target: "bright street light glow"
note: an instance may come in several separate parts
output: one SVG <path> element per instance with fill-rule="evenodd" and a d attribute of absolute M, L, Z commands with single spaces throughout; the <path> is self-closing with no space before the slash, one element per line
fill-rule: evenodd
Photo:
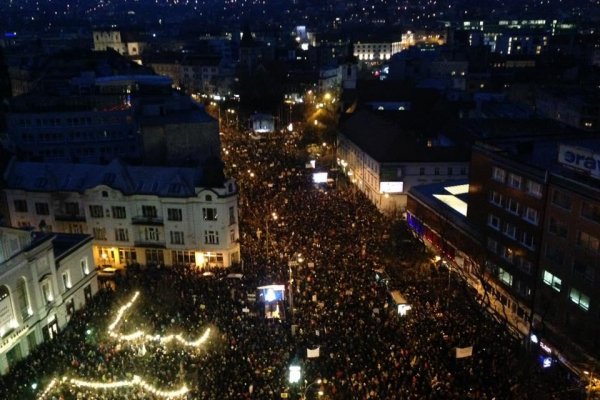
<path fill-rule="evenodd" d="M 289 367 L 289 383 L 297 383 L 300 381 L 301 377 L 301 368 L 302 367 L 293 365 Z"/>

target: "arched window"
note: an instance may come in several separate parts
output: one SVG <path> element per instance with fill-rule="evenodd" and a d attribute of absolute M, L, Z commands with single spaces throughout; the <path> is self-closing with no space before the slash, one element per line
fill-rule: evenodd
<path fill-rule="evenodd" d="M 0 286 L 0 302 L 1 302 L 10 297 L 10 293 L 8 289 L 5 285 L 1 285 L 3 286 Z"/>
<path fill-rule="evenodd" d="M 16 305 L 18 309 L 23 320 L 30 316 L 30 304 L 28 295 L 26 279 L 23 277 L 18 280 L 16 288 Z"/>
<path fill-rule="evenodd" d="M 3 285 L 0 288 L 0 309 L 8 310 L 8 312 L 4 313 L 0 321 L 0 337 L 4 336 L 11 328 L 11 323 L 14 317 L 13 309 L 9 291 L 7 286 Z"/>

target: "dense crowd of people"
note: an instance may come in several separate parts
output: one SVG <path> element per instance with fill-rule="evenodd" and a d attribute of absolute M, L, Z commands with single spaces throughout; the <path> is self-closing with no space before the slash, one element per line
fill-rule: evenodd
<path fill-rule="evenodd" d="M 279 399 L 284 392 L 291 398 L 317 398 L 319 390 L 325 399 L 579 399 L 582 393 L 564 370 L 557 366 L 543 370 L 537 361 L 506 328 L 471 301 L 462 281 L 434 270 L 425 278 L 413 276 L 390 257 L 383 257 L 389 245 L 389 223 L 363 195 L 345 183 L 313 185 L 310 169 L 306 169 L 298 135 L 258 141 L 229 133 L 224 137 L 225 161 L 231 175 L 237 179 L 240 189 L 240 224 L 243 265 L 234 267 L 244 274 L 242 280 L 226 278 L 227 271 L 213 271 L 215 275 L 204 275 L 195 266 L 175 266 L 131 271 L 117 282 L 117 290 L 103 289 L 87 307 L 76 314 L 58 339 L 40 345 L 33 355 L 0 380 L 0 399 L 26 399 L 38 397 L 52 378 L 65 376 L 100 382 L 131 380 L 135 374 L 160 390 L 176 390 L 185 384 L 188 399 Z M 157 399 L 162 397 L 141 388 L 95 389 L 78 387 L 66 381 L 51 388 L 44 399 Z M 191 341 L 210 329 L 208 341 L 197 347 L 174 343 L 164 344 L 151 340 L 120 341 L 110 337 L 106 331 L 121 306 L 139 289 L 141 297 L 126 311 L 117 328 L 123 334 L 141 330 L 155 336 L 177 333 Z M 293 290 L 293 310 L 288 306 L 281 320 L 264 318 L 264 305 L 253 297 L 259 284 L 282 283 Z M 390 301 L 389 290 L 400 289 L 412 307 L 406 316 L 400 316 Z M 288 366 L 299 364 L 303 374 L 299 383 L 288 383 Z M 374 269 L 385 269 L 393 279 L 389 281 L 375 280 Z M 473 346 L 471 357 L 456 358 L 455 349 Z M 319 348 L 319 357 L 307 358 L 307 350 Z"/>

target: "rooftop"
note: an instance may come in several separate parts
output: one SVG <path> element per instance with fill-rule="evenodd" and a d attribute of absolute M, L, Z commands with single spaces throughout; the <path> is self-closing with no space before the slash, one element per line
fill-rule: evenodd
<path fill-rule="evenodd" d="M 465 162 L 469 159 L 468 149 L 460 146 L 434 146 L 428 147 L 428 140 L 436 140 L 439 130 L 438 121 L 427 120 L 409 112 L 385 112 L 359 110 L 340 124 L 340 131 L 347 138 L 377 161 L 382 162 L 450 161 Z"/>
<path fill-rule="evenodd" d="M 562 177 L 596 189 L 600 188 L 600 180 L 587 176 L 586 174 L 559 163 L 559 154 L 560 146 L 564 145 L 582 149 L 591 153 L 600 154 L 600 139 L 597 135 L 580 133 L 577 135 L 553 135 L 539 136 L 532 140 L 532 138 L 513 138 L 510 140 L 490 141 L 479 145 L 479 147 L 490 150 L 529 166 L 545 171 L 556 176 Z"/>
<path fill-rule="evenodd" d="M 58 261 L 87 242 L 92 240 L 91 236 L 83 234 L 75 234 L 55 233 L 54 236 L 53 242 L 54 258 Z"/>
<path fill-rule="evenodd" d="M 126 195 L 138 194 L 155 195 L 161 197 L 196 197 L 195 188 L 200 187 L 207 187 L 204 182 L 210 178 L 202 168 L 157 167 L 143 166 L 130 166 L 117 159 L 106 165 L 62 163 L 25 162 L 13 160 L 4 172 L 4 176 L 7 188 L 36 192 L 82 192 L 103 185 L 118 190 Z"/>
<path fill-rule="evenodd" d="M 474 237 L 477 237 L 476 230 L 467 220 L 469 183 L 468 180 L 458 180 L 439 183 L 413 186 L 409 191 L 409 195 L 415 198 L 449 220 L 454 225 L 459 226 L 463 231 L 468 232 Z"/>

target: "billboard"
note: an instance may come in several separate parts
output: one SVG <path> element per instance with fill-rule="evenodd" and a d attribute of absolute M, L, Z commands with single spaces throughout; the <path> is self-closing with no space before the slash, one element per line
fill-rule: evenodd
<path fill-rule="evenodd" d="M 275 301 L 284 301 L 284 293 L 285 289 L 284 285 L 268 285 L 266 286 L 262 286 L 257 288 L 259 292 L 259 295 L 262 301 L 269 303 Z"/>
<path fill-rule="evenodd" d="M 402 181 L 400 182 L 380 182 L 380 193 L 402 193 L 403 191 L 403 183 Z"/>
<path fill-rule="evenodd" d="M 600 154 L 583 148 L 561 144 L 559 148 L 558 161 L 561 164 L 567 167 L 577 170 L 582 173 L 590 176 L 596 179 L 600 179 Z"/>

